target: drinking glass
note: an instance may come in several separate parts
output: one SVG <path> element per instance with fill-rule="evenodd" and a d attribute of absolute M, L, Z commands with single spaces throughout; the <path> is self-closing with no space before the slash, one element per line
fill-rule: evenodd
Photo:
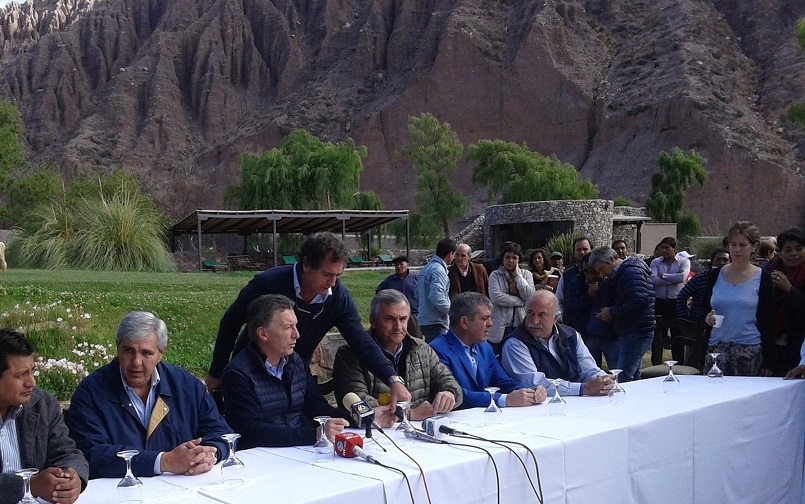
<path fill-rule="evenodd" d="M 568 383 L 566 380 L 560 379 L 549 379 L 555 390 L 554 396 L 548 401 L 548 408 L 551 416 L 564 416 L 566 409 L 566 400 L 560 396 L 559 387 Z"/>
<path fill-rule="evenodd" d="M 717 362 L 718 356 L 721 354 L 718 352 L 717 352 L 707 354 L 712 360 L 712 365 L 706 375 L 710 378 L 723 378 L 724 376 L 723 371 L 718 367 Z"/>
<path fill-rule="evenodd" d="M 490 404 L 484 411 L 484 416 L 485 424 L 497 424 L 501 423 L 502 411 L 495 402 L 495 393 L 500 389 L 497 387 L 486 387 L 485 391 L 489 393 L 491 397 Z"/>
<path fill-rule="evenodd" d="M 16 471 L 15 474 L 23 479 L 24 489 L 24 495 L 22 499 L 17 504 L 37 504 L 38 500 L 32 496 L 30 486 L 30 480 L 32 476 L 37 474 L 39 470 L 35 468 L 27 468 Z"/>
<path fill-rule="evenodd" d="M 664 393 L 672 394 L 679 393 L 680 389 L 680 380 L 673 374 L 672 366 L 677 363 L 677 361 L 669 360 L 664 363 L 669 366 L 669 374 L 664 378 L 663 383 L 663 387 Z"/>
<path fill-rule="evenodd" d="M 235 486 L 241 484 L 245 481 L 245 466 L 243 462 L 235 456 L 236 448 L 236 440 L 242 436 L 237 433 L 228 433 L 220 436 L 228 443 L 229 452 L 228 456 L 221 465 L 221 474 L 223 482 L 230 486 Z"/>
<path fill-rule="evenodd" d="M 618 378 L 622 370 L 620 369 L 610 369 L 614 379 L 614 384 L 608 395 L 612 404 L 619 404 L 624 402 L 626 393 L 625 389 L 618 383 Z"/>
<path fill-rule="evenodd" d="M 398 431 L 405 431 L 410 430 L 415 428 L 410 422 L 409 417 L 410 413 L 411 401 L 398 401 L 397 405 L 402 409 L 403 417 L 400 423 L 396 429 Z"/>
<path fill-rule="evenodd" d="M 334 444 L 326 437 L 325 428 L 326 422 L 330 420 L 331 417 L 327 416 L 317 416 L 313 419 L 318 422 L 321 428 L 321 433 L 320 437 L 314 445 L 315 452 L 321 456 L 315 460 L 318 463 L 324 463 L 331 462 L 334 457 Z"/>
<path fill-rule="evenodd" d="M 117 452 L 117 456 L 123 458 L 126 463 L 126 475 L 120 481 L 117 486 L 118 499 L 121 504 L 139 504 L 143 502 L 142 491 L 143 484 L 141 480 L 134 476 L 131 467 L 131 461 L 135 456 L 139 454 L 139 450 L 126 450 Z"/>

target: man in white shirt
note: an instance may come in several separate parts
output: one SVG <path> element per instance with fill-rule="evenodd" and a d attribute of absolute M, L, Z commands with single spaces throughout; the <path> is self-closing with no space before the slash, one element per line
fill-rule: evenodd
<path fill-rule="evenodd" d="M 524 322 L 505 339 L 501 355 L 501 361 L 504 368 L 513 379 L 530 386 L 543 385 L 551 395 L 555 390 L 549 379 L 561 379 L 568 383 L 560 388 L 560 392 L 565 394 L 594 396 L 606 395 L 613 386 L 613 379 L 599 368 L 577 332 L 571 327 L 557 322 L 559 315 L 558 300 L 554 294 L 546 290 L 538 290 L 530 297 L 526 304 L 526 316 Z"/>

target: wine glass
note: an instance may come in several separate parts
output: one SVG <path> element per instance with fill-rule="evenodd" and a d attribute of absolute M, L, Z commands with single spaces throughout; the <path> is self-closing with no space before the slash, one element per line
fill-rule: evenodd
<path fill-rule="evenodd" d="M 564 416 L 567 404 L 565 399 L 560 396 L 559 387 L 568 383 L 566 380 L 560 379 L 549 379 L 554 388 L 554 396 L 548 401 L 548 408 L 551 416 Z"/>
<path fill-rule="evenodd" d="M 610 369 L 614 379 L 614 385 L 610 390 L 608 394 L 611 403 L 615 404 L 619 404 L 624 402 L 626 393 L 625 389 L 618 383 L 618 378 L 622 370 L 620 369 Z"/>
<path fill-rule="evenodd" d="M 670 360 L 664 362 L 669 368 L 669 374 L 664 378 L 663 383 L 663 387 L 664 393 L 672 394 L 679 393 L 680 389 L 680 380 L 673 374 L 672 366 L 677 363 L 677 361 Z"/>
<path fill-rule="evenodd" d="M 228 456 L 221 465 L 221 474 L 223 482 L 230 486 L 235 486 L 241 484 L 245 481 L 245 466 L 243 462 L 235 456 L 236 448 L 236 440 L 242 436 L 237 433 L 229 433 L 220 435 L 228 444 L 229 452 Z"/>
<path fill-rule="evenodd" d="M 485 391 L 489 393 L 491 397 L 490 403 L 484 411 L 484 415 L 485 425 L 501 423 L 502 411 L 495 402 L 495 394 L 499 389 L 499 387 L 486 387 Z"/>
<path fill-rule="evenodd" d="M 334 444 L 326 437 L 325 428 L 326 422 L 330 420 L 331 417 L 327 416 L 317 416 L 313 419 L 318 422 L 322 433 L 317 441 L 313 446 L 316 453 L 321 457 L 316 459 L 316 463 L 327 463 L 332 461 L 334 457 Z"/>
<path fill-rule="evenodd" d="M 16 471 L 15 474 L 23 479 L 24 489 L 24 495 L 22 499 L 17 504 L 37 504 L 38 500 L 32 496 L 30 486 L 30 481 L 31 477 L 37 474 L 39 470 L 35 468 L 27 468 Z"/>
<path fill-rule="evenodd" d="M 717 362 L 718 356 L 721 354 L 718 352 L 714 352 L 707 355 L 712 359 L 712 365 L 706 375 L 710 378 L 723 378 L 724 374 L 722 370 L 718 367 Z"/>
<path fill-rule="evenodd" d="M 143 502 L 142 493 L 142 488 L 143 484 L 141 480 L 134 476 L 131 467 L 131 462 L 134 457 L 139 454 L 139 450 L 126 450 L 117 452 L 117 456 L 123 458 L 126 463 L 126 475 L 120 481 L 117 486 L 118 497 L 121 504 L 139 504 Z"/>
<path fill-rule="evenodd" d="M 400 423 L 396 429 L 398 431 L 405 431 L 410 430 L 415 428 L 410 422 L 409 417 L 410 413 L 411 401 L 398 401 L 397 405 L 402 409 L 403 417 Z"/>

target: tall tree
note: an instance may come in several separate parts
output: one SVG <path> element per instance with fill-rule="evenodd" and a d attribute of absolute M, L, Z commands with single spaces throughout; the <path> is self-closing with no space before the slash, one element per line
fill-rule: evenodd
<path fill-rule="evenodd" d="M 483 140 L 469 147 L 468 158 L 478 163 L 473 171 L 473 184 L 488 186 L 487 202 L 514 203 L 528 201 L 591 199 L 598 197 L 598 188 L 588 180 L 579 180 L 578 173 L 572 165 L 560 162 L 556 156 L 545 157 L 536 152 L 529 150 L 525 144 L 521 145 L 500 140 Z"/>
<path fill-rule="evenodd" d="M 425 220 L 430 220 L 438 224 L 446 237 L 450 237 L 450 221 L 464 217 L 469 201 L 453 188 L 449 178 L 457 172 L 459 161 L 463 152 L 463 145 L 448 123 L 440 123 L 436 117 L 427 112 L 415 117 L 409 117 L 408 124 L 409 144 L 400 151 L 409 160 L 417 175 L 417 191 L 416 202 L 418 206 L 418 213 Z"/>
<path fill-rule="evenodd" d="M 697 217 L 683 211 L 688 189 L 695 181 L 703 187 L 709 177 L 704 169 L 707 159 L 697 155 L 693 149 L 687 154 L 675 146 L 670 154 L 664 151 L 660 153 L 657 161 L 660 171 L 654 174 L 651 179 L 652 189 L 650 195 L 646 201 L 646 207 L 650 216 L 658 222 L 676 222 L 678 226 L 678 231 L 681 236 L 694 236 L 700 233 L 701 226 Z"/>
<path fill-rule="evenodd" d="M 26 164 L 26 157 L 22 146 L 21 139 L 23 130 L 19 112 L 11 103 L 5 100 L 0 100 L 0 190 L 6 190 L 12 174 L 19 168 Z"/>
<path fill-rule="evenodd" d="M 239 185 L 228 188 L 225 197 L 227 204 L 235 204 L 242 209 L 314 209 L 355 208 L 359 186 L 360 174 L 363 168 L 361 159 L 366 156 L 366 147 L 356 146 L 351 138 L 342 143 L 323 142 L 305 130 L 293 130 L 282 142 L 280 146 L 261 155 L 244 155 L 241 159 L 241 181 Z"/>

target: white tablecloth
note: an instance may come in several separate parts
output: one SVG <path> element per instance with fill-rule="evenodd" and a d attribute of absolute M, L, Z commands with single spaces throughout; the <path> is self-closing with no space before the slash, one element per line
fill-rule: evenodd
<path fill-rule="evenodd" d="M 805 447 L 805 381 L 786 381 L 770 378 L 726 378 L 719 380 L 683 375 L 680 394 L 663 394 L 661 378 L 626 384 L 626 402 L 612 405 L 607 398 L 569 397 L 565 416 L 552 416 L 546 404 L 525 408 L 508 408 L 502 413 L 503 424 L 486 426 L 481 409 L 453 412 L 449 416 L 455 427 L 488 438 L 518 441 L 532 449 L 539 463 L 541 485 L 546 503 L 720 503 L 798 503 L 803 502 L 803 474 Z M 237 452 L 247 469 L 247 483 L 233 488 L 222 485 L 219 468 L 200 476 L 165 475 L 143 479 L 147 502 L 218 502 L 238 504 L 250 502 L 319 503 L 341 501 L 375 503 L 411 503 L 407 485 L 399 473 L 355 459 L 337 459 L 325 464 L 315 463 L 317 456 L 307 448 L 256 449 Z M 496 501 L 495 471 L 487 455 L 475 449 L 437 445 L 407 440 L 391 428 L 385 431 L 423 467 L 432 503 L 487 503 Z M 522 465 L 509 451 L 489 443 L 471 442 L 492 451 L 499 472 L 501 502 L 537 502 Z M 416 503 L 428 503 L 423 479 L 414 463 L 377 432 L 374 436 L 387 452 L 366 439 L 364 449 L 385 464 L 404 470 L 410 482 Z M 92 480 L 78 503 L 111 502 L 117 480 Z M 527 461 L 528 471 L 535 480 L 533 461 Z M 514 447 L 524 460 L 526 449 Z M 468 442 L 451 436 L 450 441 Z"/>

